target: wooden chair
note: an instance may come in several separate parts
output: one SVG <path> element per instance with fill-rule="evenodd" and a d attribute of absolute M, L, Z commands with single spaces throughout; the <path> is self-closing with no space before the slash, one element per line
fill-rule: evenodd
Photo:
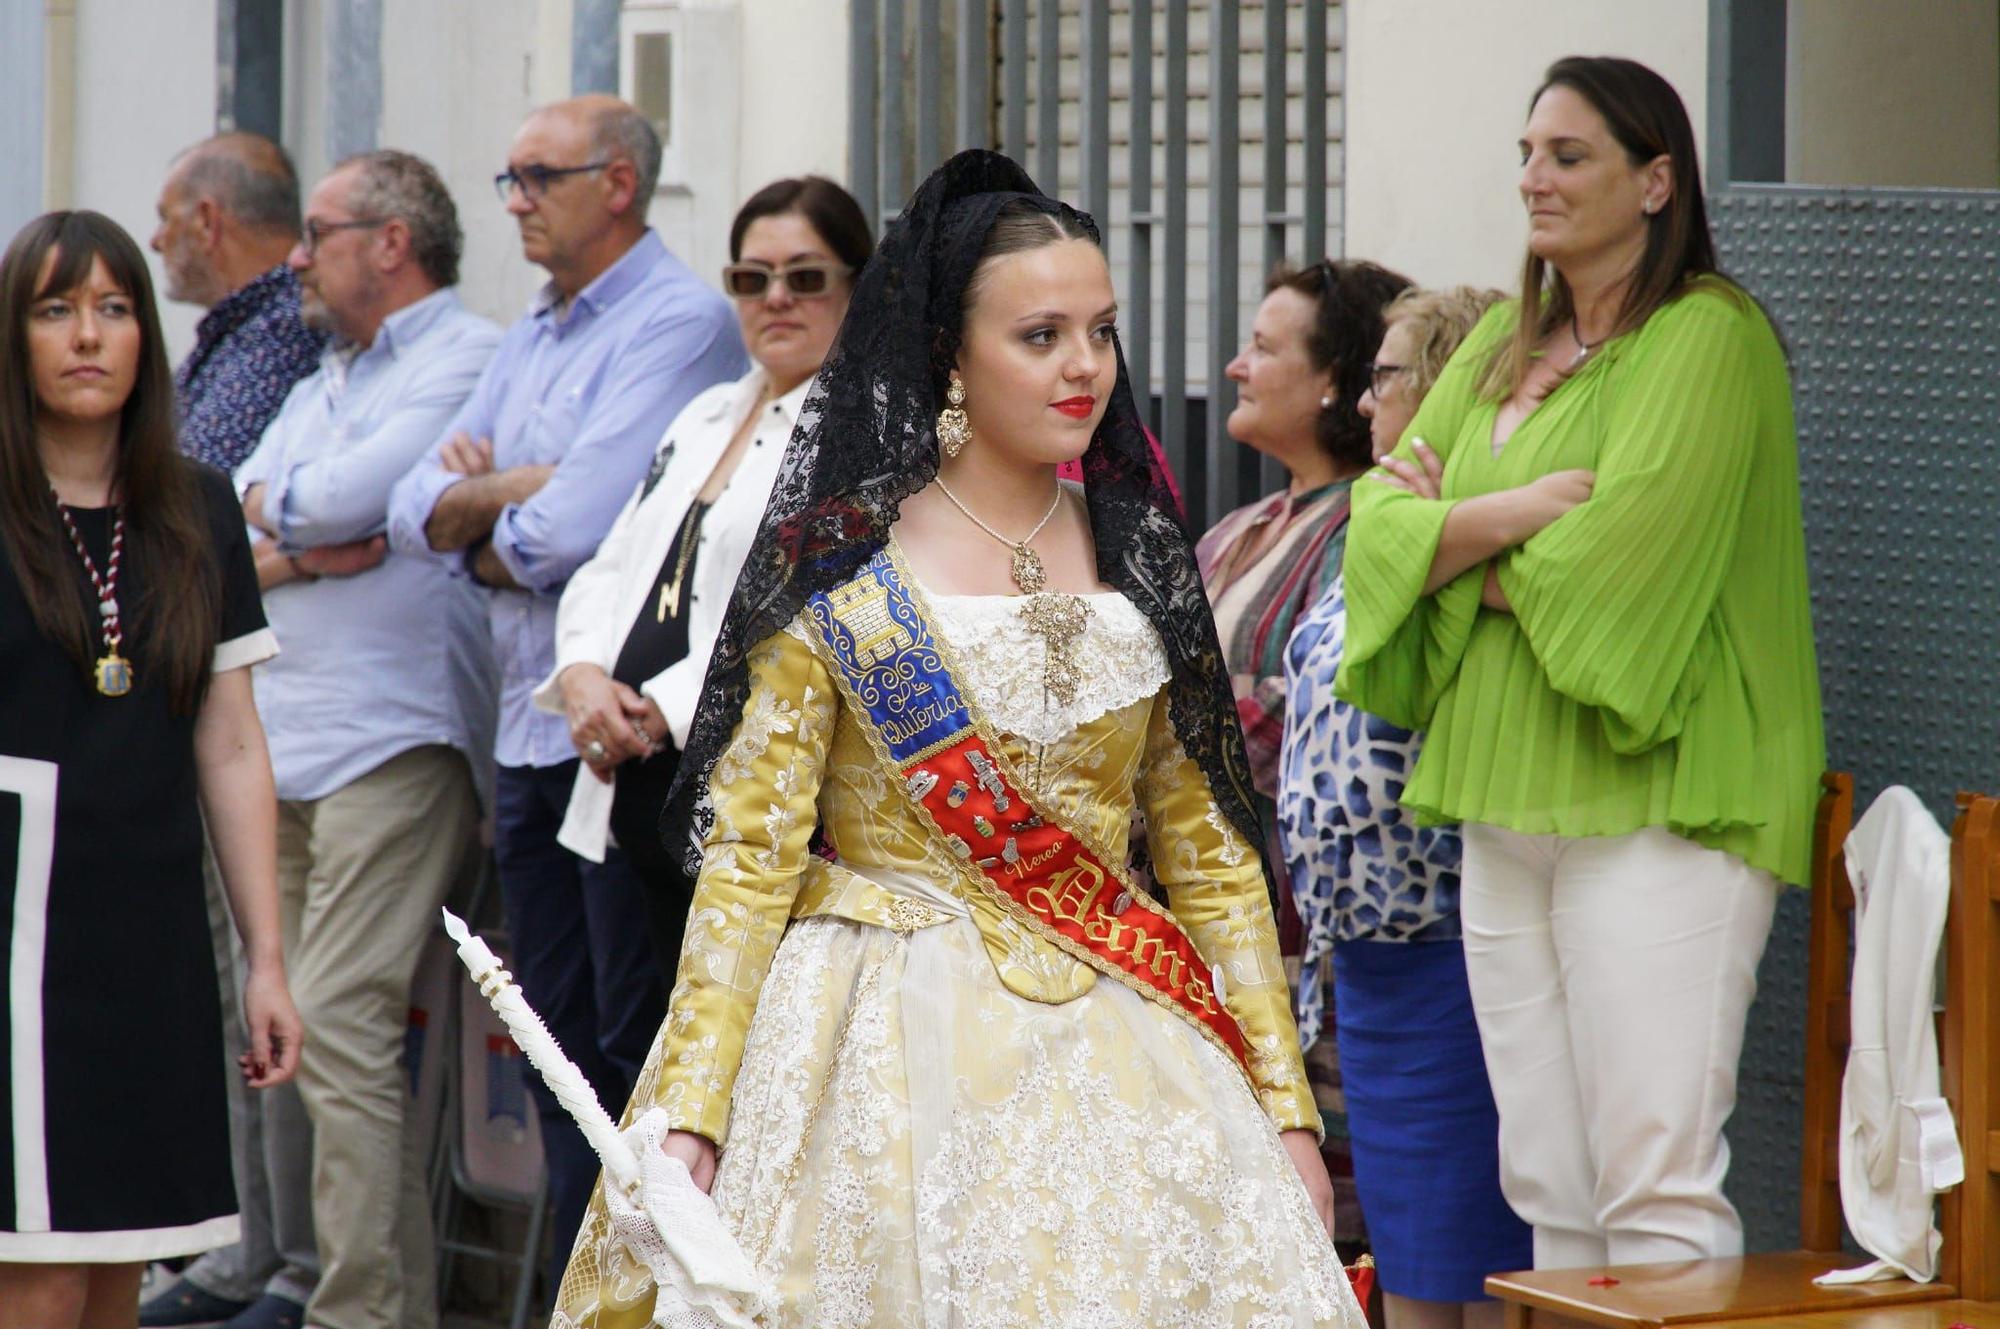
<path fill-rule="evenodd" d="M 1893 1307 L 1910 1307 L 1909 1329 L 1933 1324 L 1925 1304 L 2000 1297 L 2000 1260 L 1994 1228 L 2000 1143 L 1989 1133 L 1996 1094 L 1992 1041 L 2000 1027 L 1991 972 L 2000 944 L 2000 801 L 1962 796 L 1953 834 L 1953 899 L 1947 931 L 1948 996 L 1941 1045 L 1946 1087 L 1965 1147 L 1968 1182 L 1944 1196 L 1942 1277 L 1928 1285 L 1899 1280 L 1834 1288 L 1817 1287 L 1813 1277 L 1856 1260 L 1842 1251 L 1838 1164 L 1840 1090 L 1849 1038 L 1848 969 L 1854 900 L 1842 849 L 1853 820 L 1853 781 L 1845 772 L 1826 774 L 1814 831 L 1801 1189 L 1801 1250 L 1725 1259 L 1497 1274 L 1487 1279 L 1486 1291 L 1506 1303 L 1507 1329 L 1567 1329 L 1581 1324 L 1630 1329 L 1699 1324 L 1717 1329 L 1740 1322 L 1770 1329 L 1810 1319 L 1815 1329 L 1867 1325 Z M 1939 1326 L 1976 1321 L 1943 1319 Z"/>
<path fill-rule="evenodd" d="M 1958 1123 L 1966 1180 L 1942 1197 L 1940 1225 L 1944 1240 L 1941 1279 L 1955 1284 L 1966 1298 L 1980 1302 L 2000 1301 L 2000 1128 L 2000 1058 L 1995 1052 L 2000 1035 L 2000 923 L 2000 798 L 1960 793 L 1952 838 L 1953 895 L 1947 927 L 1946 1002 L 1941 1033 L 1943 1089 Z"/>

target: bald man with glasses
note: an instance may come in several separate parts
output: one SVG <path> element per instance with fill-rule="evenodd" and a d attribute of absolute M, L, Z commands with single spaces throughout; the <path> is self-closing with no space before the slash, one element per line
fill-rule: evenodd
<path fill-rule="evenodd" d="M 501 670 L 495 856 L 518 978 L 611 1112 L 622 1109 L 662 1016 L 667 983 L 654 960 L 639 879 L 620 853 L 590 864 L 556 843 L 578 762 L 564 719 L 536 711 L 531 694 L 554 667 L 556 606 L 571 574 L 589 559 L 645 473 L 666 426 L 695 395 L 748 369 L 736 318 L 724 298 L 671 254 L 645 222 L 660 163 L 660 143 L 644 117 L 616 98 L 592 95 L 541 108 L 519 130 L 495 186 L 518 227 L 524 256 L 551 278 L 526 315 L 510 329 L 467 403 L 423 461 L 398 484 L 390 502 L 390 547 L 431 559 L 488 589 L 488 625 Z M 599 1165 L 572 1121 L 538 1080 L 533 1080 L 552 1194 L 551 1287 L 562 1271 Z"/>

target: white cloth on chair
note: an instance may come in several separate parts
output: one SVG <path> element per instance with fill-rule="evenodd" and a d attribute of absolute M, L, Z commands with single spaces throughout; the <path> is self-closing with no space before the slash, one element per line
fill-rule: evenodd
<path fill-rule="evenodd" d="M 1840 1185 L 1845 1219 L 1857 1242 L 1877 1260 L 1855 1269 L 1834 1271 L 1815 1280 L 1830 1285 L 1904 1277 L 1925 1283 L 1936 1277 L 1941 1238 L 1934 1224 L 1934 1195 L 1964 1180 L 1963 1160 L 1949 1107 L 1941 1095 L 1939 1061 L 1933 1018 L 1937 960 L 1950 900 L 1949 838 L 1914 793 L 1898 785 L 1882 792 L 1849 836 L 1844 852 L 1856 899 L 1856 951 L 1849 1002 L 1851 1034 L 1840 1112 Z"/>

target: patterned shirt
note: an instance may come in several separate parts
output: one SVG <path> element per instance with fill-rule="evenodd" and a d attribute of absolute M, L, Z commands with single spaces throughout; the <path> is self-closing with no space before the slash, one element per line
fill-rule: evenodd
<path fill-rule="evenodd" d="M 1332 978 L 1329 962 L 1335 941 L 1426 942 L 1459 940 L 1460 835 L 1456 826 L 1421 828 L 1399 802 L 1423 738 L 1335 698 L 1332 684 L 1342 656 L 1346 611 L 1343 582 L 1337 576 L 1324 599 L 1307 612 L 1290 638 L 1286 654 L 1287 706 L 1279 762 L 1278 827 L 1294 899 L 1305 933 L 1296 1005 L 1306 1046 L 1318 1032 Z"/>
<path fill-rule="evenodd" d="M 301 321 L 299 282 L 290 268 L 282 263 L 219 301 L 198 323 L 196 346 L 176 372 L 177 410 L 181 447 L 188 455 L 230 473 L 248 456 L 296 383 L 317 371 L 327 338 Z"/>

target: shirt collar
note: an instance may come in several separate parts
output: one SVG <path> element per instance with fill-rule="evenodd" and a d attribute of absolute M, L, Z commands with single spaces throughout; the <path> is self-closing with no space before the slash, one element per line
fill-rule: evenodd
<path fill-rule="evenodd" d="M 580 308 L 598 316 L 635 288 L 666 255 L 665 248 L 654 230 L 648 227 L 626 253 L 578 293 L 559 320 L 565 324 L 575 319 Z M 552 281 L 542 287 L 532 303 L 530 313 L 536 317 L 551 316 L 561 302 L 561 293 Z"/>
<path fill-rule="evenodd" d="M 197 325 L 197 338 L 204 340 L 224 335 L 267 307 L 290 296 L 296 302 L 297 278 L 288 265 L 281 263 L 225 296 L 209 309 Z"/>
<path fill-rule="evenodd" d="M 374 340 L 363 354 L 379 351 L 393 359 L 398 357 L 403 349 L 419 340 L 441 320 L 458 309 L 461 304 L 454 288 L 446 287 L 395 311 L 384 319 Z"/>
<path fill-rule="evenodd" d="M 740 421 L 756 404 L 769 383 L 768 373 L 759 365 L 754 365 L 750 372 L 733 384 L 730 391 L 717 394 L 704 413 L 705 421 L 712 424 L 728 420 Z M 804 402 L 812 387 L 816 376 L 810 377 L 774 401 L 790 425 L 795 426 Z"/>

